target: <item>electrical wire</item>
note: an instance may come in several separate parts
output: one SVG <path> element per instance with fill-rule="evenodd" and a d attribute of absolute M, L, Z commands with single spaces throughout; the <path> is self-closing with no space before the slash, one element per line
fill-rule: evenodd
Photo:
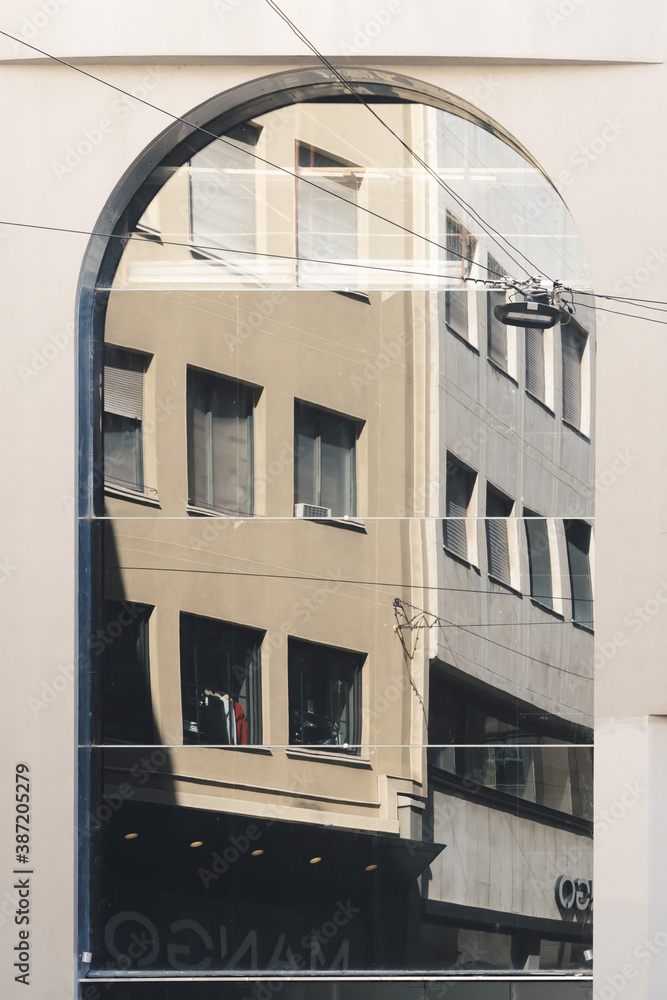
<path fill-rule="evenodd" d="M 667 325 L 667 320 L 662 320 L 651 317 L 638 314 L 633 314 L 603 307 L 598 305 L 583 303 L 579 303 L 580 307 L 592 310 L 598 312 L 602 312 L 624 317 L 633 318 L 660 325 Z"/>
<path fill-rule="evenodd" d="M 468 211 L 491 239 L 520 268 L 530 277 L 530 272 L 495 239 L 492 233 L 499 237 L 526 261 L 532 267 L 548 278 L 540 268 L 508 240 L 488 223 L 461 197 L 417 153 L 360 95 L 340 72 L 314 45 L 287 16 L 273 0 L 266 0 L 267 4 L 278 14 L 294 33 L 338 79 L 348 90 L 373 116 L 386 130 L 390 132 L 440 186 L 450 194 L 460 206 Z"/>
<path fill-rule="evenodd" d="M 356 262 L 352 263 L 290 255 L 270 253 L 262 251 L 253 251 L 203 245 L 187 242 L 171 241 L 160 239 L 160 244 L 166 246 L 184 247 L 189 249 L 233 253 L 272 259 L 280 259 L 313 263 L 320 263 L 347 268 L 358 268 L 364 270 L 380 271 L 441 279 L 447 276 L 430 272 L 393 268 L 380 265 L 366 265 Z M 80 235 L 122 240 L 126 242 L 150 242 L 140 233 L 135 234 L 109 233 L 17 222 L 0 219 L 0 225 Z M 476 279 L 483 284 L 489 279 Z M 229 263 L 223 261 L 211 263 Z"/>
<path fill-rule="evenodd" d="M 433 624 L 424 626 L 430 628 L 440 628 L 444 625 L 453 626 L 466 633 L 472 636 L 504 649 L 514 654 L 557 670 L 576 676 L 581 676 L 573 671 L 552 662 L 544 660 L 492 639 L 487 636 L 470 631 L 468 627 L 454 623 L 410 604 L 407 602 L 400 602 L 420 613 L 416 617 L 425 615 L 434 619 Z M 450 649 L 448 640 L 446 639 L 447 644 Z"/>
<path fill-rule="evenodd" d="M 5 31 L 0 30 L 0 35 L 6 37 L 27 47 L 54 61 L 143 104 L 153 110 L 202 133 L 239 151 L 239 147 L 236 143 L 201 126 L 181 116 L 176 115 L 143 98 L 139 97 L 108 81 Z M 392 220 L 331 190 L 324 188 L 316 182 L 288 168 L 275 163 L 248 149 L 243 149 L 245 154 L 273 168 L 315 188 L 365 213 L 399 229 L 404 232 L 472 264 L 475 260 L 447 247 Z M 482 264 L 477 265 L 484 270 L 501 278 L 504 276 Z"/>
<path fill-rule="evenodd" d="M 461 588 L 392 581 L 388 582 L 368 580 L 340 579 L 335 577 L 305 576 L 293 574 L 261 573 L 246 571 L 211 569 L 194 569 L 178 567 L 161 567 L 160 572 L 239 577 L 258 579 L 284 580 L 296 582 L 323 583 L 338 585 L 381 587 L 392 589 L 416 589 L 452 593 L 468 593 L 476 595 L 489 595 L 516 599 L 517 593 L 471 588 Z M 485 627 L 492 624 L 506 625 L 572 624 L 567 620 L 559 619 L 553 622 L 480 623 Z M 124 570 L 153 572 L 154 568 L 147 566 L 116 566 L 109 564 L 107 568 L 119 571 Z M 548 595 L 530 595 L 535 600 L 545 599 Z M 422 611 L 407 602 L 401 602 L 416 610 Z M 467 623 L 471 627 L 477 627 L 477 623 Z M 430 615 L 430 611 L 421 613 Z M 460 627 L 453 623 L 449 623 L 455 627 Z"/>

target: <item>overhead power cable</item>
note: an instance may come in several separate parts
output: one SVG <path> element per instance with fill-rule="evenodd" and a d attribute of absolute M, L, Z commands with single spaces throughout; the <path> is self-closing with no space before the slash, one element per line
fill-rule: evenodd
<path fill-rule="evenodd" d="M 441 279 L 445 276 L 431 272 L 394 268 L 381 265 L 342 262 L 324 259 L 237 249 L 166 240 L 160 238 L 160 244 L 167 246 L 172 246 L 212 252 L 223 252 L 272 259 L 280 259 L 325 264 L 338 267 L 351 268 Z M 19 222 L 10 220 L 0 219 L 0 225 L 85 236 L 97 236 L 107 239 L 117 239 L 127 242 L 145 242 L 145 237 L 141 234 L 120 234 Z M 659 324 L 667 325 L 666 321 L 583 303 L 578 303 L 581 307 Z M 486 279 L 476 279 L 475 283 L 494 285 L 499 283 Z M 573 289 L 567 288 L 566 292 L 577 292 Z"/>
<path fill-rule="evenodd" d="M 396 589 L 415 589 L 451 593 L 468 593 L 476 595 L 492 595 L 496 597 L 516 598 L 516 593 L 469 588 L 461 588 L 394 581 L 388 582 L 299 575 L 295 574 L 261 573 L 246 571 L 211 569 L 194 569 L 186 567 L 162 567 L 159 572 L 170 573 L 185 573 L 201 575 L 240 577 L 255 579 L 287 580 L 299 583 L 325 583 L 339 585 L 381 587 Z M 450 623 L 452 627 L 487 627 L 499 625 L 506 627 L 510 625 L 531 626 L 545 624 L 571 624 L 570 621 L 559 618 L 549 622 L 479 623 L 465 623 L 461 625 Z M 117 566 L 109 564 L 108 569 L 154 572 L 154 568 L 149 566 Z M 530 595 L 534 600 L 544 600 L 548 595 Z M 404 601 L 405 606 L 415 607 Z M 423 614 L 430 613 L 419 611 Z"/>
<path fill-rule="evenodd" d="M 507 250 L 492 234 L 500 238 L 526 261 L 532 268 L 551 280 L 535 263 L 481 217 L 474 208 L 453 190 L 444 180 L 361 96 L 337 68 L 326 58 L 281 9 L 274 0 L 266 0 L 267 4 L 277 13 L 296 35 L 336 77 L 346 88 L 373 116 L 384 128 L 398 140 L 407 152 L 409 152 L 434 180 L 455 199 L 458 205 L 468 211 L 491 239 L 508 255 L 513 262 L 530 276 L 530 272 L 518 261 Z"/>
<path fill-rule="evenodd" d="M 161 245 L 188 248 L 194 250 L 210 251 L 267 258 L 326 264 L 348 269 L 352 268 L 442 279 L 444 275 L 431 272 L 386 267 L 382 265 L 351 263 L 332 260 L 298 256 L 220 247 L 219 245 L 211 246 L 185 242 L 164 240 L 160 236 L 159 241 Z M 109 239 L 117 239 L 126 242 L 146 242 L 145 237 L 140 233 L 135 234 L 109 233 L 10 221 L 0 219 L 0 225 L 88 236 L 97 236 Z M 479 283 L 498 284 L 487 279 L 478 279 Z"/>
<path fill-rule="evenodd" d="M 110 82 L 89 72 L 26 41 L 5 31 L 0 30 L 1 35 L 19 43 L 48 58 L 128 97 L 168 117 L 208 136 L 213 140 L 232 146 L 238 153 L 239 147 L 236 143 L 201 126 L 184 117 L 173 114 L 145 99 L 137 96 Z M 471 258 L 445 246 L 436 241 L 378 213 L 371 209 L 323 187 L 316 182 L 279 164 L 275 163 L 248 149 L 242 151 L 254 159 L 315 188 L 381 221 L 397 228 L 406 233 L 472 264 L 476 262 Z M 502 279 L 503 275 L 488 266 L 477 264 L 484 270 Z"/>

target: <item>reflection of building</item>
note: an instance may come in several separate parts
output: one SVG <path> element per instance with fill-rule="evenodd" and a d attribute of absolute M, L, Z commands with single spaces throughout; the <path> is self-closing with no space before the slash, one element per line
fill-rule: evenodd
<path fill-rule="evenodd" d="M 379 107 L 410 144 L 430 153 L 461 195 L 427 184 L 406 153 L 357 106 L 307 103 L 255 117 L 220 148 L 203 148 L 196 132 L 181 162 L 155 169 L 130 209 L 137 228 L 103 297 L 105 309 L 102 435 L 106 484 L 100 535 L 104 599 L 93 625 L 93 704 L 101 707 L 93 741 L 109 745 L 91 769 L 106 798 L 131 799 L 103 823 L 101 865 L 94 869 L 105 921 L 92 937 L 93 968 L 110 966 L 140 928 L 161 938 L 136 968 L 285 969 L 311 927 L 331 923 L 339 906 L 351 908 L 344 935 L 308 948 L 307 970 L 582 968 L 589 927 L 555 900 L 557 878 L 590 879 L 590 760 L 586 748 L 590 723 L 590 349 L 585 332 L 572 324 L 544 334 L 501 327 L 491 308 L 506 293 L 468 290 L 461 280 L 512 270 L 508 246 L 497 246 L 460 204 L 471 174 L 483 167 L 521 179 L 517 194 L 501 180 L 484 192 L 485 216 L 501 226 L 510 206 L 514 221 L 528 192 L 539 188 L 552 201 L 546 230 L 512 237 L 547 270 L 557 248 L 568 247 L 577 281 L 586 268 L 567 211 L 539 172 L 500 139 L 445 111 L 393 101 Z M 155 767 L 137 766 L 137 744 L 165 746 Z M 231 912 L 217 947 L 219 906 Z M 284 167 L 259 170 L 257 156 Z M 296 891 L 298 907 L 279 903 Z M 413 233 L 427 232 L 442 252 Z"/>

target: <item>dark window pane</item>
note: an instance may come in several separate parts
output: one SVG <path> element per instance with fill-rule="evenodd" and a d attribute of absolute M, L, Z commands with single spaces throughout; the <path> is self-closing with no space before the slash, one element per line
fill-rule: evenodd
<path fill-rule="evenodd" d="M 525 525 L 529 558 L 530 588 L 531 596 L 547 607 L 553 608 L 553 599 L 550 548 L 548 530 L 548 522 L 529 511 L 524 511 Z"/>
<path fill-rule="evenodd" d="M 98 657 L 101 677 L 102 727 L 102 739 L 104 743 L 151 744 L 154 740 L 149 673 L 148 620 L 151 609 L 127 602 L 104 601 L 102 610 L 101 629 L 92 645 L 93 658 Z"/>
<path fill-rule="evenodd" d="M 289 698 L 290 744 L 322 747 L 350 745 L 352 751 L 358 753 L 361 733 L 360 679 L 364 655 L 352 653 L 335 648 L 289 639 Z"/>
<path fill-rule="evenodd" d="M 593 624 L 593 603 L 589 553 L 591 530 L 590 526 L 583 521 L 565 521 L 572 604 L 572 617 L 574 621 L 592 628 Z"/>
<path fill-rule="evenodd" d="M 181 681 L 183 712 L 183 737 L 186 744 L 231 745 L 257 744 L 261 742 L 260 671 L 260 649 L 264 633 L 257 630 L 187 614 L 181 614 Z"/>

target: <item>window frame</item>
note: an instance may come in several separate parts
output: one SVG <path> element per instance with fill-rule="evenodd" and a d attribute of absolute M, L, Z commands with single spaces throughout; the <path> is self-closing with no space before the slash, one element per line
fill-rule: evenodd
<path fill-rule="evenodd" d="M 254 515 L 255 469 L 255 436 L 256 410 L 261 388 L 248 382 L 187 364 L 186 373 L 186 435 L 188 508 L 197 511 L 203 511 L 213 515 L 250 517 Z M 247 429 L 246 483 L 243 488 L 246 494 L 246 509 L 227 507 L 215 503 L 214 464 L 211 408 L 207 411 L 203 462 L 205 466 L 205 475 L 207 496 L 205 500 L 196 495 L 196 483 L 195 413 L 195 381 L 199 377 L 208 397 L 215 382 L 225 383 L 236 388 L 238 394 L 237 409 L 243 404 L 248 410 L 245 417 Z"/>
<path fill-rule="evenodd" d="M 446 460 L 445 493 L 445 516 L 443 520 L 443 547 L 448 554 L 473 566 L 477 566 L 479 562 L 479 556 L 475 517 L 477 508 L 479 476 L 477 471 L 456 457 L 453 453 L 447 451 Z M 465 556 L 458 548 L 455 540 L 448 536 L 448 525 L 452 519 L 461 520 L 461 515 L 449 513 L 450 509 L 450 502 L 454 502 L 450 495 L 450 483 L 454 469 L 466 479 L 466 485 L 465 494 L 468 498 L 466 509 L 466 515 L 463 520 L 466 543 L 466 552 Z"/>
<path fill-rule="evenodd" d="M 104 479 L 105 491 L 133 494 L 139 497 L 150 491 L 146 484 L 146 444 L 144 426 L 146 415 L 146 376 L 152 357 L 139 351 L 104 342 L 103 348 L 102 434 Z M 134 438 L 135 459 L 135 476 L 132 481 L 109 475 L 108 464 L 110 458 L 107 437 L 109 433 L 132 434 Z M 134 380 L 126 379 L 123 386 L 122 374 L 118 380 L 120 384 L 110 392 L 109 380 L 111 371 L 135 373 L 138 377 Z M 123 422 L 131 421 L 133 425 L 114 430 L 109 425 L 112 417 L 119 417 Z M 117 399 L 115 411 L 107 409 L 108 397 L 113 394 Z M 125 410 L 124 414 L 118 410 Z"/>
<path fill-rule="evenodd" d="M 516 501 L 494 484 L 487 480 L 486 487 L 484 523 L 485 527 L 487 574 L 492 581 L 520 593 L 520 582 L 518 570 L 518 549 L 516 529 Z M 505 523 L 505 538 L 501 541 L 506 542 L 507 554 L 507 579 L 501 573 L 494 572 L 497 567 L 492 567 L 491 554 L 493 550 L 493 532 L 499 525 L 492 529 L 491 522 L 501 521 Z M 501 515 L 489 514 L 489 500 L 491 496 L 507 506 L 508 513 Z"/>
<path fill-rule="evenodd" d="M 369 654 L 293 636 L 288 636 L 287 652 L 288 730 L 288 744 L 290 751 L 299 750 L 307 752 L 337 753 L 360 757 L 363 740 L 363 670 Z M 299 709 L 294 708 L 293 696 L 295 685 L 294 673 L 298 668 L 302 674 L 306 669 L 320 671 L 321 667 L 312 663 L 298 666 L 293 663 L 295 656 L 307 656 L 309 650 L 313 657 L 321 656 L 327 659 L 326 667 L 333 673 L 335 669 L 335 658 L 339 657 L 341 661 L 347 661 L 344 668 L 351 673 L 352 678 L 346 693 L 346 699 L 351 702 L 349 729 L 350 738 L 339 743 L 316 743 L 298 742 L 293 739 L 293 713 L 299 711 L 301 719 L 300 729 L 303 734 L 303 716 L 308 714 L 315 715 L 314 711 L 304 710 L 303 701 L 303 685 L 301 684 L 301 705 Z M 332 729 L 335 721 L 332 717 L 331 721 Z M 312 699 L 306 699 L 307 704 Z"/>
<path fill-rule="evenodd" d="M 364 422 L 339 412 L 312 403 L 295 397 L 294 404 L 294 459 L 293 510 L 298 503 L 331 509 L 331 520 L 350 518 L 357 519 L 358 493 L 358 443 Z M 338 421 L 349 425 L 348 430 L 352 439 L 352 446 L 348 451 L 350 467 L 349 472 L 350 484 L 349 511 L 338 513 L 321 502 L 322 494 L 322 430 L 318 422 L 319 431 L 313 439 L 316 443 L 314 449 L 315 453 L 313 474 L 316 485 L 317 500 L 308 500 L 299 496 L 299 414 L 304 410 L 312 411 L 316 422 L 329 418 L 333 422 Z"/>
<path fill-rule="evenodd" d="M 179 617 L 179 664 L 181 699 L 181 721 L 183 746 L 219 746 L 230 747 L 262 745 L 263 723 L 262 690 L 262 645 L 266 634 L 265 630 L 181 610 Z M 212 713 L 217 706 L 214 687 L 226 687 L 228 692 L 236 688 L 230 678 L 233 672 L 240 688 L 247 679 L 249 691 L 243 698 L 228 696 L 230 700 L 241 705 L 247 733 L 247 741 L 211 743 L 191 737 L 201 735 L 202 720 L 208 715 L 211 724 Z M 205 645 L 213 646 L 212 637 L 219 646 L 218 655 L 221 651 L 229 659 L 226 665 L 227 677 L 221 677 L 222 684 L 204 680 L 199 684 L 196 648 L 196 638 Z M 246 662 L 244 666 L 229 663 L 230 650 L 233 654 L 237 635 L 242 643 L 244 637 L 248 643 L 245 648 Z M 186 711 L 192 700 L 186 693 L 187 686 L 195 689 L 195 718 L 186 719 Z M 241 727 L 240 717 L 237 713 L 229 725 L 236 726 L 237 734 Z M 207 699 L 211 705 L 201 706 L 201 698 Z M 192 666 L 192 681 L 187 677 L 186 672 Z M 231 632 L 232 642 L 224 646 Z M 198 695 L 196 690 L 203 685 L 203 691 Z M 211 669 L 205 665 L 204 672 Z M 209 697 L 207 689 L 213 692 Z M 188 721 L 191 728 L 185 728 Z"/>
<path fill-rule="evenodd" d="M 573 624 L 590 632 L 594 632 L 594 598 L 592 564 L 593 543 L 594 539 L 592 526 L 586 521 L 581 519 L 565 519 L 563 523 L 566 546 L 568 566 L 568 575 L 570 590 L 570 600 L 571 620 Z M 573 573 L 573 548 L 585 557 L 587 570 L 585 574 Z M 587 528 L 586 550 L 571 542 L 572 531 L 579 531 Z M 575 596 L 576 587 L 574 581 L 583 578 L 588 582 L 584 584 L 584 592 L 590 596 Z M 589 605 L 589 616 L 580 617 L 577 613 L 577 604 Z"/>

